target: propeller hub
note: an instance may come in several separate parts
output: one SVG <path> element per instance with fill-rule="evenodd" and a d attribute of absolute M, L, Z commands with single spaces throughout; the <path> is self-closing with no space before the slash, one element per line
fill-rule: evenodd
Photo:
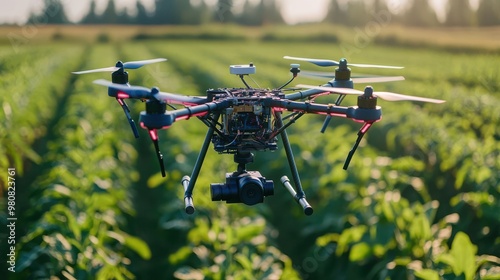
<path fill-rule="evenodd" d="M 151 94 L 154 95 L 159 93 L 160 91 L 158 87 L 153 87 L 151 90 Z"/>
<path fill-rule="evenodd" d="M 348 70 L 347 64 L 347 60 L 344 58 L 343 58 L 339 61 L 339 65 L 338 69 L 346 71 L 344 70 Z"/>
<path fill-rule="evenodd" d="M 117 64 L 116 62 L 115 67 L 118 67 L 123 69 L 123 62 L 121 61 L 117 61 Z"/>
<path fill-rule="evenodd" d="M 373 87 L 371 86 L 367 86 L 366 88 L 365 86 L 364 95 L 362 95 L 366 98 L 370 98 L 373 97 Z"/>

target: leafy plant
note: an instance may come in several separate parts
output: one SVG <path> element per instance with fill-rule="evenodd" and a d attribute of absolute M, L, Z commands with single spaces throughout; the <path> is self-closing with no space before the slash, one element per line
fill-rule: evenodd
<path fill-rule="evenodd" d="M 188 232 L 188 244 L 169 257 L 170 264 L 180 267 L 173 276 L 179 279 L 225 279 L 229 278 L 240 279 L 276 279 L 280 278 L 297 279 L 299 275 L 293 270 L 291 260 L 274 246 L 271 245 L 265 233 L 266 229 L 265 220 L 261 218 L 243 218 L 230 223 L 222 216 L 213 220 L 203 219 L 196 219 L 194 228 Z"/>

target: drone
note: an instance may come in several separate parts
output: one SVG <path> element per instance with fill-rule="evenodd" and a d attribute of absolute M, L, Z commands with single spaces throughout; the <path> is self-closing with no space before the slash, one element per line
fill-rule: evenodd
<path fill-rule="evenodd" d="M 322 86 L 298 85 L 292 88 L 286 88 L 301 72 L 299 64 L 291 64 L 292 78 L 278 88 L 253 88 L 246 82 L 245 77 L 256 73 L 256 67 L 253 63 L 241 65 L 230 65 L 229 69 L 230 73 L 239 77 L 245 87 L 208 89 L 203 96 L 188 96 L 180 94 L 161 92 L 157 87 L 149 88 L 130 85 L 128 81 L 128 73 L 124 69 L 136 69 L 148 64 L 167 61 L 163 58 L 128 62 L 119 61 L 112 67 L 75 72 L 73 74 L 83 74 L 99 72 L 112 72 L 111 81 L 101 79 L 93 81 L 95 84 L 108 87 L 108 96 L 115 98 L 123 110 L 135 137 L 140 136 L 125 99 L 137 99 L 145 102 L 145 110 L 140 113 L 139 122 L 141 127 L 147 130 L 154 145 L 162 176 L 166 176 L 163 156 L 159 147 L 158 129 L 167 129 L 178 121 L 196 118 L 208 127 L 205 138 L 193 169 L 191 176 L 184 176 L 181 181 L 184 191 L 185 213 L 192 214 L 196 211 L 193 202 L 193 192 L 207 152 L 211 142 L 215 151 L 221 154 L 232 154 L 238 170 L 226 173 L 225 183 L 211 183 L 210 188 L 212 201 L 222 201 L 252 205 L 262 203 L 265 197 L 274 195 L 274 182 L 265 178 L 260 172 L 247 170 L 246 165 L 254 161 L 254 152 L 278 150 L 278 136 L 283 144 L 293 181 L 283 175 L 280 180 L 283 185 L 302 208 L 305 215 L 313 215 L 313 209 L 306 199 L 286 129 L 305 114 L 318 114 L 326 117 L 321 132 L 325 131 L 332 117 L 339 117 L 351 119 L 362 124 L 357 134 L 357 138 L 345 161 L 343 168 L 347 168 L 361 140 L 373 124 L 382 118 L 382 108 L 376 104 L 378 97 L 388 101 L 415 101 L 437 103 L 446 102 L 442 100 L 405 95 L 389 92 L 377 92 L 369 85 L 362 91 L 354 89 L 354 83 L 372 83 L 405 80 L 402 76 L 385 77 L 381 76 L 351 76 L 350 67 L 361 67 L 402 69 L 402 67 L 362 64 L 349 64 L 345 58 L 339 61 L 286 56 L 283 58 L 309 62 L 322 67 L 336 66 L 334 75 L 325 73 L 304 71 L 306 75 L 332 79 Z M 339 94 L 334 104 L 315 103 L 317 96 Z M 340 106 L 346 95 L 357 95 L 357 106 Z"/>

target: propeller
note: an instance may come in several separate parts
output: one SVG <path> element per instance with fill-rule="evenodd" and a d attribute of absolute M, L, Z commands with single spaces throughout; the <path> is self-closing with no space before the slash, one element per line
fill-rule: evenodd
<path fill-rule="evenodd" d="M 353 82 L 358 83 L 376 83 L 385 82 L 402 81 L 406 79 L 402 76 L 386 76 L 366 75 L 357 75 L 351 78 Z M 320 79 L 324 78 L 333 79 L 335 78 L 335 74 L 328 73 L 315 71 L 301 71 L 302 76 L 307 76 L 315 78 L 320 78 Z"/>
<path fill-rule="evenodd" d="M 136 61 L 132 61 L 123 63 L 120 61 L 117 62 L 115 66 L 111 67 L 102 68 L 82 71 L 72 72 L 74 74 L 84 74 L 100 72 L 112 72 L 116 71 L 120 69 L 136 69 L 148 64 L 149 64 L 166 61 L 168 59 L 162 58 L 158 58 L 154 59 Z"/>
<path fill-rule="evenodd" d="M 172 93 L 160 92 L 158 88 L 154 87 L 150 89 L 145 87 L 139 86 L 131 86 L 122 84 L 118 84 L 102 79 L 93 81 L 95 82 L 93 83 L 115 89 L 127 95 L 128 96 L 124 96 L 128 98 L 143 99 L 148 99 L 155 98 L 155 99 L 169 103 L 188 105 L 199 104 L 205 103 L 207 101 L 206 97 L 202 96 L 186 96 Z"/>
<path fill-rule="evenodd" d="M 313 89 L 330 92 L 347 95 L 365 95 L 368 97 L 373 94 L 374 95 L 388 101 L 416 101 L 434 103 L 444 103 L 445 101 L 443 100 L 428 98 L 406 95 L 389 92 L 377 92 L 373 91 L 373 88 L 369 86 L 365 88 L 365 91 L 358 90 L 349 88 L 336 88 L 316 86 L 304 85 L 301 84 L 296 87 L 304 88 Z"/>
<path fill-rule="evenodd" d="M 134 61 L 122 63 L 121 61 L 118 61 L 115 66 L 90 70 L 71 72 L 74 74 L 83 74 L 101 72 L 112 72 L 112 79 L 114 83 L 120 83 L 118 84 L 128 85 L 128 73 L 123 70 L 126 69 L 136 69 L 148 64 L 165 61 L 168 59 L 162 58 L 157 58 L 148 60 Z M 122 108 L 124 112 L 132 130 L 134 134 L 135 138 L 139 138 L 139 134 L 136 126 L 134 121 L 130 115 L 130 109 L 124 99 L 131 97 L 126 94 L 108 90 L 108 95 L 116 98 L 117 101 Z"/>
<path fill-rule="evenodd" d="M 136 69 L 148 64 L 165 61 L 168 59 L 162 58 L 157 58 L 148 60 L 134 61 L 123 63 L 119 60 L 114 67 L 109 67 L 83 71 L 71 72 L 74 74 L 83 74 L 101 72 L 112 72 L 112 78 L 113 82 L 128 85 L 128 73 L 123 70 L 126 69 Z M 134 134 L 135 138 L 139 138 L 139 134 L 136 126 L 134 121 L 130 115 L 130 109 L 124 99 L 129 98 L 129 96 L 125 94 L 121 93 L 117 93 L 113 91 L 108 91 L 108 95 L 115 97 L 117 101 L 122 108 L 124 112 L 132 130 Z"/>
<path fill-rule="evenodd" d="M 305 61 L 324 67 L 334 66 L 338 66 L 346 62 L 346 66 L 350 66 L 364 68 L 376 68 L 397 69 L 401 69 L 405 67 L 393 66 L 380 65 L 362 64 L 357 64 L 349 63 L 344 59 L 343 59 L 339 62 L 332 60 L 321 59 L 303 58 L 297 57 L 285 56 L 282 58 L 294 60 Z"/>

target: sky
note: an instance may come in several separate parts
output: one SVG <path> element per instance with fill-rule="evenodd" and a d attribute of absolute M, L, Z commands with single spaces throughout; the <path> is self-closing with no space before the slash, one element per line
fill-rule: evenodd
<path fill-rule="evenodd" d="M 329 0 L 278 0 L 282 8 L 282 15 L 285 21 L 289 24 L 294 24 L 302 22 L 308 22 L 322 19 L 326 14 Z M 32 11 L 40 11 L 43 6 L 43 0 L 0 0 L 0 23 L 14 23 L 21 24 L 26 22 L 29 16 Z M 81 0 L 77 1 L 71 0 L 61 0 L 65 7 L 65 11 L 69 19 L 73 21 L 79 21 L 88 11 L 90 0 Z M 444 8 L 448 0 L 431 0 L 431 4 L 436 8 L 439 17 L 444 17 Z M 131 10 L 135 9 L 136 0 L 119 0 L 115 2 L 119 9 L 127 7 Z M 104 10 L 108 0 L 96 0 L 98 9 Z M 154 0 L 139 0 L 149 9 L 153 9 Z M 244 4 L 244 0 L 233 0 L 233 5 L 236 10 Z M 473 6 L 477 6 L 478 0 L 469 0 Z M 216 3 L 218 0 L 204 0 L 210 3 Z M 401 2 L 397 0 L 388 0 L 389 2 Z"/>

